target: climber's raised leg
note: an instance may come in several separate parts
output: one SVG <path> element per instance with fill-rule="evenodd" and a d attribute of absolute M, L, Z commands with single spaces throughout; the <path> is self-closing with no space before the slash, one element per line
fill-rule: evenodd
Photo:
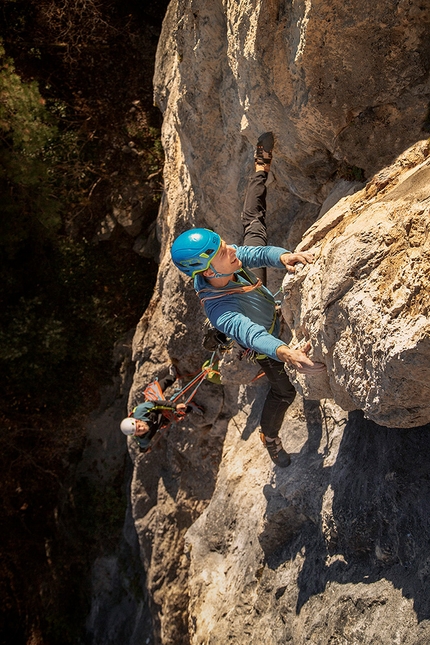
<path fill-rule="evenodd" d="M 271 132 L 267 132 L 260 136 L 257 143 L 254 162 L 255 171 L 249 180 L 242 213 L 243 233 L 243 245 L 248 246 L 267 246 L 266 209 L 266 182 L 272 158 L 272 153 L 274 142 L 273 136 Z M 263 284 L 266 284 L 266 268 L 253 269 L 256 276 L 262 280 Z"/>

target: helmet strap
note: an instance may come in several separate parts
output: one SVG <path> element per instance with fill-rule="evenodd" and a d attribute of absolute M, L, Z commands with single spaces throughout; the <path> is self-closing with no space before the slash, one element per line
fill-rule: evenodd
<path fill-rule="evenodd" d="M 209 277 L 211 278 L 209 279 L 216 278 L 228 277 L 235 274 L 235 271 L 234 271 L 230 273 L 224 274 L 217 272 L 213 267 L 211 263 L 209 266 L 214 273 L 214 275 Z"/>

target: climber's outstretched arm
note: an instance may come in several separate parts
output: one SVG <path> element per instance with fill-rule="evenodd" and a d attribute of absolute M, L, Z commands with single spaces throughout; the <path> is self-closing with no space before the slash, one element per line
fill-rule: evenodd
<path fill-rule="evenodd" d="M 293 273 L 295 272 L 295 264 L 300 263 L 302 264 L 313 263 L 314 259 L 314 254 L 310 252 L 301 252 L 297 253 L 285 253 L 279 258 L 286 268 L 288 272 Z"/>
<path fill-rule="evenodd" d="M 295 368 L 299 373 L 306 374 L 313 374 L 325 371 L 327 367 L 322 363 L 314 362 L 309 358 L 308 354 L 311 348 L 311 344 L 309 341 L 300 349 L 291 349 L 286 345 L 281 345 L 276 351 L 278 358 L 289 366 Z"/>

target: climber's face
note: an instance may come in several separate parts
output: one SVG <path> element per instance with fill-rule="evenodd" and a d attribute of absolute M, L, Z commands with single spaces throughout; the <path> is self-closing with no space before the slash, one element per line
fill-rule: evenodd
<path fill-rule="evenodd" d="M 146 434 L 149 430 L 149 426 L 147 422 L 137 419 L 135 425 L 136 429 L 134 435 L 135 436 L 142 436 Z"/>
<path fill-rule="evenodd" d="M 212 273 L 211 268 L 218 273 L 223 274 L 232 274 L 240 269 L 243 263 L 237 258 L 236 249 L 232 246 L 226 244 L 224 240 L 222 240 L 219 250 L 211 262 L 211 266 L 204 274 L 205 276 L 210 278 Z"/>

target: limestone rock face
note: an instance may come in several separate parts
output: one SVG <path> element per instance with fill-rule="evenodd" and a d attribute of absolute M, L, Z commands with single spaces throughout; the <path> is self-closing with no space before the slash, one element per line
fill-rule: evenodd
<path fill-rule="evenodd" d="M 412 427 L 430 423 L 430 324 L 429 320 L 430 214 L 430 148 L 427 142 L 413 146 L 393 165 L 374 177 L 363 190 L 341 200 L 308 230 L 298 249 L 314 250 L 317 260 L 313 265 L 302 266 L 294 275 L 286 276 L 283 283 L 284 294 L 283 313 L 294 333 L 294 343 L 311 337 L 314 357 L 327 365 L 327 375 L 318 378 L 301 376 L 291 371 L 291 376 L 299 390 L 308 398 L 332 398 L 346 410 L 360 409 L 378 424 L 394 427 Z"/>
<path fill-rule="evenodd" d="M 191 643 L 216 645 L 230 642 L 240 645 L 258 643 L 306 645 L 392 643 L 411 645 L 428 642 L 430 635 L 429 585 L 425 575 L 428 565 L 428 469 L 426 452 L 430 446 L 430 433 L 422 428 L 408 431 L 384 428 L 364 419 L 361 412 L 345 413 L 330 401 L 296 401 L 289 410 L 281 435 L 284 445 L 292 456 L 292 465 L 285 470 L 273 468 L 255 433 L 237 432 L 236 424 L 243 428 L 253 417 L 254 398 L 242 398 L 241 410 L 229 425 L 216 487 L 210 504 L 186 534 L 186 551 L 191 559 L 188 581 Z"/>
<path fill-rule="evenodd" d="M 183 202 L 182 216 L 189 221 L 196 217 L 224 229 L 227 214 L 241 212 L 240 189 L 246 163 L 250 161 L 252 147 L 261 131 L 273 130 L 275 137 L 274 173 L 282 188 L 308 202 L 321 204 L 330 191 L 338 171 L 357 179 L 361 168 L 366 179 L 389 164 L 408 147 L 426 136 L 422 129 L 426 122 L 430 88 L 428 73 L 430 7 L 419 0 L 383 0 L 377 3 L 354 0 L 326 2 L 317 1 L 285 3 L 279 0 L 234 2 L 174 0 L 170 5 L 159 46 L 155 82 L 155 98 L 165 115 L 174 113 L 175 119 L 165 118 L 164 140 L 167 157 L 167 193 L 171 199 L 170 185 L 178 180 L 184 185 L 188 173 L 192 191 L 182 195 Z M 186 208 L 186 202 L 195 193 L 198 201 L 193 208 Z M 235 231 L 231 222 L 226 231 L 231 237 Z M 278 203 L 287 212 L 288 206 L 282 198 Z"/>
<path fill-rule="evenodd" d="M 154 296 L 138 327 L 132 344 L 136 370 L 128 407 L 140 402 L 144 385 L 174 361 L 181 374 L 195 374 L 209 355 L 201 346 L 204 315 L 190 282 L 171 265 L 169 249 L 175 236 L 192 226 L 213 227 L 230 243 L 241 242 L 240 213 L 258 134 L 271 129 L 275 137 L 274 158 L 268 180 L 268 244 L 317 250 L 316 263 L 300 270 L 284 290 L 288 300 L 284 309 L 295 343 L 310 335 L 315 358 L 327 363 L 328 375 L 312 382 L 298 377 L 295 382 L 305 398 L 297 396 L 280 433 L 293 463 L 283 472 L 274 468 L 258 438 L 258 421 L 267 386 L 263 379 L 249 386 L 250 374 L 225 360 L 224 386 L 205 383 L 196 398 L 207 409 L 204 418 L 189 417 L 166 435 L 148 456 L 129 445 L 134 467 L 130 498 L 152 605 L 155 644 L 303 644 L 399 642 L 409 645 L 430 641 L 428 484 L 430 480 L 428 416 L 428 183 L 429 23 L 429 4 L 418 0 L 282 2 L 278 0 L 172 0 L 167 12 L 157 54 L 154 97 L 163 112 L 164 192 L 156 228 L 160 246 L 160 268 Z M 270 270 L 269 286 L 275 293 L 283 283 L 284 271 Z M 422 426 L 403 431 L 392 426 Z"/>

